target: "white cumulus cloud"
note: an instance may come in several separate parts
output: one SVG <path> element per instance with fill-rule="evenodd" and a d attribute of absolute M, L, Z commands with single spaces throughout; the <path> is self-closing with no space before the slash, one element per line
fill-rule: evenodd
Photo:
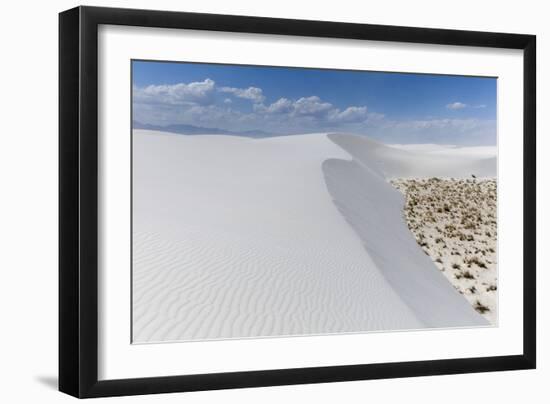
<path fill-rule="evenodd" d="M 265 107 L 265 112 L 273 114 L 281 114 L 290 113 L 293 111 L 294 107 L 294 103 L 290 100 L 286 98 L 280 98 L 280 99 L 270 105 L 266 108 Z"/>
<path fill-rule="evenodd" d="M 447 109 L 456 110 L 462 109 L 466 107 L 467 105 L 463 103 L 459 102 L 454 102 L 446 105 Z"/>
<path fill-rule="evenodd" d="M 212 102 L 212 97 L 216 83 L 210 79 L 205 79 L 203 82 L 196 82 L 171 84 L 151 85 L 144 87 L 134 87 L 134 100 L 138 102 L 178 105 L 201 104 L 207 104 Z"/>
<path fill-rule="evenodd" d="M 328 113 L 328 111 L 332 109 L 332 104 L 327 102 L 323 102 L 318 96 L 312 96 L 308 97 L 303 97 L 294 102 L 294 114 L 301 116 L 308 116 L 319 117 Z"/>
<path fill-rule="evenodd" d="M 255 103 L 262 103 L 265 99 L 262 89 L 257 87 L 240 88 L 230 87 L 220 87 L 219 90 L 220 92 L 233 94 L 236 97 L 250 100 Z"/>
<path fill-rule="evenodd" d="M 340 112 L 338 109 L 332 111 L 329 117 L 331 121 L 336 122 L 348 123 L 365 121 L 368 117 L 367 110 L 366 106 L 357 107 L 359 106 L 351 106 Z"/>

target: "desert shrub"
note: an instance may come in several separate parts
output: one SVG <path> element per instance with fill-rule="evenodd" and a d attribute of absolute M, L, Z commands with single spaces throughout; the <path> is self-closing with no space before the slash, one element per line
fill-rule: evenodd
<path fill-rule="evenodd" d="M 473 307 L 477 311 L 481 314 L 483 314 L 488 311 L 490 311 L 489 307 L 484 305 L 478 300 L 477 300 Z"/>
<path fill-rule="evenodd" d="M 468 271 L 466 271 L 462 273 L 462 276 L 466 279 L 475 279 L 474 275 L 470 272 Z"/>

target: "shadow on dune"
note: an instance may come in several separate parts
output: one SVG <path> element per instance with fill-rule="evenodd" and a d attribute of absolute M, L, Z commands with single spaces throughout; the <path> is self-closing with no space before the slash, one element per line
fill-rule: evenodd
<path fill-rule="evenodd" d="M 386 280 L 420 321 L 428 328 L 447 327 L 479 326 L 488 324 L 453 287 L 418 245 L 407 227 L 402 213 L 404 202 L 403 196 L 387 182 L 382 173 L 389 163 L 383 159 L 385 150 L 364 150 L 365 144 L 352 145 L 353 139 L 347 136 L 341 139 L 336 135 L 329 135 L 330 139 L 338 145 L 340 140 L 346 141 L 346 149 L 353 149 L 354 160 L 329 159 L 323 162 L 322 169 L 327 188 L 338 210 L 360 239 L 364 247 Z M 356 154 L 360 156 L 362 162 L 355 159 Z"/>

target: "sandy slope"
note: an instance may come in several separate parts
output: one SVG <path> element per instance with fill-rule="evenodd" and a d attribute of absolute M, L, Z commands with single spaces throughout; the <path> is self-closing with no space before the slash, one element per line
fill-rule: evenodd
<path fill-rule="evenodd" d="M 133 329 L 135 342 L 228 338 L 406 329 L 429 327 L 483 325 L 487 322 L 459 295 L 417 245 L 402 216 L 403 198 L 385 179 L 394 176 L 445 175 L 492 175 L 482 158 L 475 160 L 457 156 L 449 167 L 449 158 L 436 159 L 439 165 L 419 153 L 385 146 L 352 136 L 319 134 L 258 139 L 229 136 L 186 136 L 134 130 L 134 188 Z"/>
<path fill-rule="evenodd" d="M 470 177 L 472 173 L 478 177 L 496 177 L 496 154 L 490 154 L 489 148 L 481 147 L 470 148 L 448 147 L 442 147 L 438 148 L 433 145 L 416 145 L 391 147 L 374 141 L 366 137 L 360 137 L 352 135 L 330 134 L 329 137 L 337 144 L 350 153 L 354 159 L 386 178 L 427 177 Z"/>

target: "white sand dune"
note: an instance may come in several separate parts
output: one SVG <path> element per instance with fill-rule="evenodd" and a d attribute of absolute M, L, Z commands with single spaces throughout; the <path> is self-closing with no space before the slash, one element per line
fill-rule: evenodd
<path fill-rule="evenodd" d="M 426 159 L 425 153 L 385 146 L 357 136 L 316 134 L 258 139 L 219 135 L 187 136 L 140 130 L 133 132 L 133 334 L 134 342 L 181 341 L 185 340 L 315 334 L 484 325 L 488 324 L 449 283 L 415 242 L 402 217 L 403 197 L 385 179 L 396 176 L 495 176 L 496 164 L 491 168 L 485 155 L 475 159 L 459 155 Z"/>
<path fill-rule="evenodd" d="M 495 158 L 497 151 L 496 146 L 462 146 L 448 145 L 426 144 L 410 144 L 404 145 L 398 144 L 394 144 L 390 147 L 408 151 L 424 153 L 465 157 L 469 159 L 490 158 Z"/>
<path fill-rule="evenodd" d="M 352 135 L 330 134 L 329 138 L 348 152 L 354 159 L 387 178 L 424 177 L 470 177 L 473 173 L 477 177 L 496 177 L 496 152 L 495 148 L 475 147 L 445 147 L 437 148 L 432 145 L 388 146 L 374 141 L 366 137 L 361 137 Z"/>

